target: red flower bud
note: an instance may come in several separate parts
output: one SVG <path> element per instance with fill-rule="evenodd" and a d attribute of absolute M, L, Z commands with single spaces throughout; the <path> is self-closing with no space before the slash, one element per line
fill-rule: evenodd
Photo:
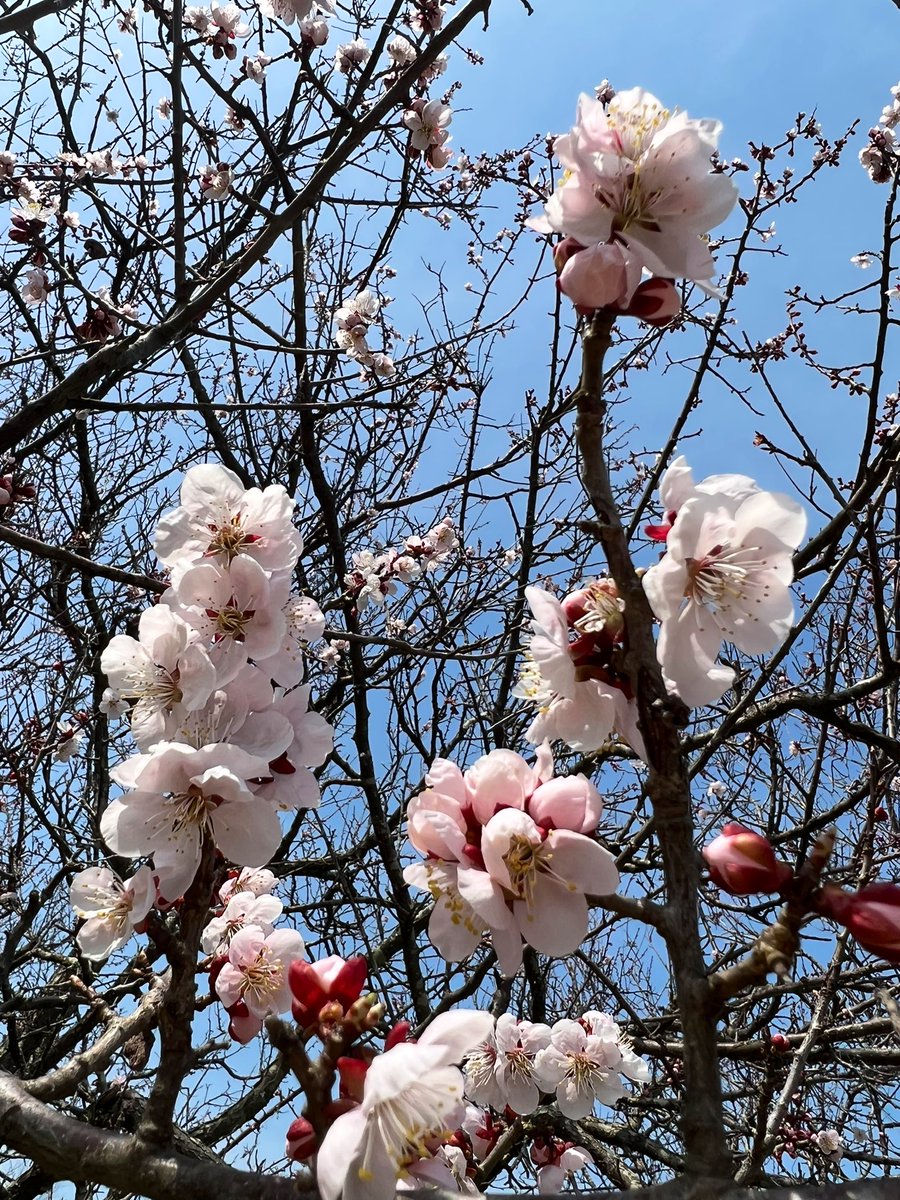
<path fill-rule="evenodd" d="M 721 890 L 735 896 L 745 896 L 758 893 L 780 892 L 792 876 L 792 868 L 776 859 L 773 848 L 766 838 L 736 823 L 728 823 L 720 836 L 701 851 L 708 865 L 711 878 Z"/>
<path fill-rule="evenodd" d="M 885 882 L 868 885 L 855 893 L 848 893 L 837 887 L 827 885 L 815 898 L 816 911 L 846 927 L 862 947 L 883 960 L 893 963 L 900 963 L 900 886 Z"/>
<path fill-rule="evenodd" d="M 771 1036 L 770 1043 L 772 1050 L 777 1053 L 786 1053 L 790 1051 L 790 1043 L 787 1037 L 779 1032 Z"/>
<path fill-rule="evenodd" d="M 384 1048 L 385 1051 L 389 1050 L 399 1044 L 409 1041 L 408 1035 L 411 1029 L 411 1024 L 407 1021 L 399 1021 L 391 1030 L 386 1038 Z"/>
<path fill-rule="evenodd" d="M 309 1121 L 303 1117 L 299 1117 L 289 1127 L 286 1136 L 285 1155 L 288 1159 L 298 1162 L 306 1161 L 318 1150 L 318 1144 L 314 1129 Z"/>
<path fill-rule="evenodd" d="M 623 315 L 633 316 L 653 326 L 663 326 L 671 322 L 681 312 L 681 299 L 672 281 L 664 278 L 654 277 L 639 284 L 629 304 L 622 309 Z"/>
<path fill-rule="evenodd" d="M 366 961 L 361 955 L 346 960 L 334 955 L 315 963 L 309 963 L 298 960 L 292 963 L 289 969 L 289 985 L 294 997 L 292 1013 L 298 1024 L 307 1027 L 316 1023 L 323 1008 L 338 1003 L 345 1012 L 359 997 L 365 984 L 367 968 Z M 335 1019 L 334 1009 L 330 1009 L 330 1019 Z"/>

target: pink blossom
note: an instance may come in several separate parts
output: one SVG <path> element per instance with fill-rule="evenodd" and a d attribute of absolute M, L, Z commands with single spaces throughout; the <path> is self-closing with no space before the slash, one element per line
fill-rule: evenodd
<path fill-rule="evenodd" d="M 211 463 L 191 468 L 186 474 L 181 487 L 180 505 L 162 518 L 155 531 L 154 548 L 161 561 L 169 567 L 196 564 L 206 560 L 229 566 L 238 555 L 255 559 L 268 573 L 290 574 L 297 562 L 302 548 L 302 538 L 291 522 L 295 504 L 282 485 L 245 489 L 235 474 L 219 464 Z"/>
<path fill-rule="evenodd" d="M 286 624 L 282 609 L 287 597 L 288 582 L 269 579 L 261 566 L 252 558 L 240 553 L 225 570 L 210 563 L 189 567 L 173 576 L 173 590 L 163 598 L 177 608 L 177 613 L 198 632 L 216 669 L 219 684 L 224 685 L 235 677 L 250 657 L 262 661 L 279 654 L 285 638 Z"/>
<path fill-rule="evenodd" d="M 424 152 L 431 146 L 441 146 L 446 138 L 446 130 L 452 122 L 452 109 L 438 100 L 425 101 L 417 100 L 403 115 L 403 123 L 410 132 L 411 145 L 416 149 Z"/>
<path fill-rule="evenodd" d="M 637 708 L 622 688 L 628 685 L 617 676 L 610 657 L 615 638 L 570 640 L 570 625 L 562 604 L 546 590 L 530 586 L 525 592 L 534 616 L 532 627 L 534 632 L 514 695 L 527 700 L 538 708 L 538 713 L 525 735 L 530 742 L 559 739 L 574 749 L 587 752 L 601 748 L 615 729 L 639 754 L 643 754 L 643 742 L 637 727 Z M 605 623 L 612 611 L 608 593 L 603 593 L 597 602 Z"/>
<path fill-rule="evenodd" d="M 263 15 L 277 19 L 289 26 L 296 20 L 302 22 L 311 16 L 315 16 L 316 10 L 320 9 L 332 15 L 335 13 L 334 0 L 257 0 L 259 10 Z"/>
<path fill-rule="evenodd" d="M 164 604 L 144 610 L 139 620 L 137 640 L 122 634 L 114 636 L 101 654 L 101 669 L 108 678 L 110 686 L 121 696 L 136 700 L 130 714 L 132 733 L 140 749 L 148 749 L 153 743 L 173 736 L 184 714 L 200 708 L 207 703 L 216 685 L 216 671 L 205 648 L 199 644 L 197 632 Z"/>
<path fill-rule="evenodd" d="M 354 67 L 364 67 L 371 56 L 371 51 L 362 38 L 356 38 L 351 42 L 338 46 L 335 57 L 335 66 L 338 71 L 347 75 Z"/>
<path fill-rule="evenodd" d="M 639 259 L 618 243 L 604 243 L 585 248 L 568 256 L 559 274 L 559 288 L 576 306 L 587 311 L 603 308 L 617 308 L 628 304 L 641 280 L 642 265 Z"/>
<path fill-rule="evenodd" d="M 238 931 L 246 926 L 259 927 L 265 935 L 272 932 L 274 923 L 282 913 L 283 905 L 279 899 L 269 894 L 256 896 L 249 892 L 237 892 L 229 898 L 227 905 L 221 915 L 213 918 L 205 927 L 201 940 L 203 952 L 215 956 L 227 953 L 229 944 Z"/>
<path fill-rule="evenodd" d="M 725 825 L 721 834 L 702 850 L 703 856 L 709 866 L 710 876 L 719 888 L 735 896 L 743 896 L 781 891 L 792 876 L 792 868 L 776 859 L 773 848 L 767 839 L 737 823 L 733 822 Z"/>
<path fill-rule="evenodd" d="M 113 780 L 131 791 L 111 803 L 102 814 L 100 829 L 106 843 L 116 853 L 131 858 L 153 854 L 161 893 L 166 900 L 174 901 L 189 887 L 200 861 L 202 843 L 207 832 L 226 856 L 240 865 L 261 866 L 271 858 L 281 841 L 280 823 L 273 807 L 252 794 L 246 782 L 265 773 L 267 763 L 235 747 L 217 743 L 197 750 L 179 743 L 159 742 L 150 753 L 132 757 L 111 772 Z"/>
<path fill-rule="evenodd" d="M 136 926 L 146 917 L 155 900 L 156 890 L 151 870 L 142 866 L 132 878 L 124 882 L 110 869 L 103 867 L 92 867 L 78 873 L 72 880 L 70 888 L 70 901 L 77 915 L 86 921 L 77 934 L 77 942 L 84 957 L 93 961 L 101 961 L 127 942 L 133 934 Z"/>
<path fill-rule="evenodd" d="M 220 902 L 226 904 L 233 894 L 244 892 L 250 893 L 257 897 L 271 892 L 275 886 L 276 880 L 273 872 L 267 868 L 249 868 L 245 867 L 224 882 L 220 888 L 218 894 Z"/>
<path fill-rule="evenodd" d="M 698 491 L 682 505 L 667 538 L 667 551 L 661 562 L 647 570 L 642 582 L 654 612 L 662 623 L 656 651 L 670 688 L 691 708 L 719 699 L 733 681 L 734 670 L 715 664 L 722 641 L 730 641 L 748 654 L 768 653 L 785 640 L 793 622 L 793 604 L 789 586 L 793 578 L 792 555 L 806 533 L 806 516 L 801 506 L 787 496 L 759 491 L 739 499 L 723 492 L 707 494 Z"/>
<path fill-rule="evenodd" d="M 716 149 L 721 126 L 717 121 L 689 119 L 685 112 L 670 113 L 652 94 L 638 87 L 618 93 L 607 106 L 585 95 L 580 97 L 576 124 L 569 134 L 556 140 L 555 151 L 567 173 L 545 206 L 545 217 L 530 223 L 541 232 L 555 231 L 575 238 L 584 246 L 613 242 L 623 244 L 651 273 L 669 278 L 689 278 L 707 287 L 714 273 L 714 263 L 702 236 L 728 216 L 737 199 L 736 185 L 724 174 L 710 172 L 710 156 Z"/>
<path fill-rule="evenodd" d="M 465 1066 L 467 1095 L 478 1103 L 490 1105 L 501 1112 L 507 1105 L 520 1115 L 526 1115 L 534 1111 L 540 1101 L 540 1089 L 535 1065 L 537 1055 L 549 1045 L 551 1030 L 547 1025 L 518 1020 L 506 1012 L 498 1018 L 492 1034 L 467 1058 Z"/>
<path fill-rule="evenodd" d="M 566 829 L 552 830 L 544 836 L 532 818 L 523 812 L 507 808 L 497 813 L 485 826 L 482 838 L 482 851 L 486 868 L 492 880 L 512 901 L 512 913 L 524 941 L 540 953 L 561 957 L 573 952 L 586 936 L 588 924 L 587 894 L 603 895 L 615 892 L 619 879 L 612 854 L 588 838 Z M 478 905 L 463 889 L 462 893 L 478 912 Z"/>
<path fill-rule="evenodd" d="M 51 287 L 47 273 L 41 269 L 35 269 L 27 272 L 25 282 L 21 290 L 21 295 L 27 305 L 33 307 L 45 303 L 49 298 Z"/>
<path fill-rule="evenodd" d="M 304 955 L 304 943 L 300 934 L 293 930 L 279 930 L 266 934 L 260 927 L 246 926 L 232 936 L 228 951 L 228 960 L 219 972 L 215 985 L 217 994 L 227 1008 L 242 1000 L 251 1016 L 259 1018 L 288 1011 L 291 1006 L 291 994 L 288 982 L 288 970 L 291 964 Z"/>
<path fill-rule="evenodd" d="M 411 1159 L 429 1157 L 428 1142 L 445 1137 L 445 1131 L 457 1127 L 464 1116 L 463 1075 L 455 1065 L 487 1034 L 494 1020 L 487 1012 L 461 1011 L 444 1013 L 431 1022 L 416 1043 L 399 1043 L 374 1060 L 365 1075 L 361 1105 L 337 1118 L 324 1137 L 317 1159 L 317 1180 L 323 1200 L 370 1200 L 374 1197 L 390 1197 Z"/>

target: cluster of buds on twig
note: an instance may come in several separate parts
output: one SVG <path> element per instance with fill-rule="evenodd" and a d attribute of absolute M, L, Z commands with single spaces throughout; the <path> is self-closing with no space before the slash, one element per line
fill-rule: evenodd
<path fill-rule="evenodd" d="M 601 308 L 623 316 L 632 316 L 654 326 L 665 326 L 677 317 L 681 310 L 681 299 L 672 279 L 653 276 L 638 284 L 628 300 L 623 299 L 630 293 L 627 267 L 614 245 L 588 248 L 572 237 L 566 237 L 555 245 L 553 252 L 558 290 L 572 300 L 579 315 L 589 316 Z M 575 258 L 590 249 L 587 258 Z"/>
<path fill-rule="evenodd" d="M 11 513 L 17 503 L 33 500 L 36 495 L 36 490 L 33 484 L 22 482 L 16 472 L 16 466 L 14 462 L 9 462 L 4 472 L 0 477 L 0 509 L 5 510 L 4 515 Z"/>
<path fill-rule="evenodd" d="M 859 161 L 866 170 L 871 180 L 876 183 L 886 183 L 891 179 L 896 169 L 898 160 L 895 144 L 895 128 L 900 122 L 900 83 L 891 88 L 892 103 L 884 108 L 878 124 L 869 130 L 867 144 L 859 151 Z"/>

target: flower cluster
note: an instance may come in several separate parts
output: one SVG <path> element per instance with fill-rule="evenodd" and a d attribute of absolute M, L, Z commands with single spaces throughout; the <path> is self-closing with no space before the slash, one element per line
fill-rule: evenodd
<path fill-rule="evenodd" d="M 219 892 L 222 908 L 206 926 L 201 941 L 202 949 L 214 957 L 210 967 L 210 983 L 229 1016 L 229 1034 L 235 1042 L 245 1044 L 260 1033 L 265 1016 L 289 1011 L 292 999 L 288 978 L 289 969 L 304 956 L 304 941 L 295 930 L 274 930 L 274 923 L 282 913 L 283 903 L 271 894 L 276 879 L 270 870 L 245 871 L 235 872 Z"/>
<path fill-rule="evenodd" d="M 549 745 L 541 746 L 534 768 L 512 751 L 498 749 L 481 758 L 464 773 L 449 760 L 436 759 L 426 777 L 427 790 L 414 798 L 406 809 L 410 843 L 427 859 L 403 870 L 406 882 L 433 895 L 434 904 L 429 923 L 429 937 L 441 956 L 452 963 L 467 958 L 489 932 L 502 973 L 512 977 L 522 964 L 523 942 L 544 955 L 563 956 L 572 953 L 584 939 L 588 926 L 587 894 L 604 895 L 614 892 L 619 879 L 613 856 L 592 838 L 602 814 L 602 799 L 590 780 L 581 775 L 554 779 Z"/>
<path fill-rule="evenodd" d="M 338 45 L 335 56 L 335 67 L 341 74 L 349 74 L 355 68 L 363 68 L 371 57 L 371 51 L 362 38 L 357 37 L 352 42 Z"/>
<path fill-rule="evenodd" d="M 869 130 L 868 141 L 859 152 L 859 161 L 866 170 L 871 180 L 876 183 L 886 183 L 893 177 L 897 160 L 897 152 L 895 148 L 895 128 L 900 122 L 900 82 L 891 88 L 892 102 L 883 109 L 878 125 Z"/>
<path fill-rule="evenodd" d="M 336 326 L 335 341 L 339 348 L 352 360 L 357 362 L 379 377 L 390 378 L 397 373 L 393 361 L 387 354 L 371 351 L 367 341 L 368 330 L 378 315 L 380 308 L 380 300 L 370 289 L 366 288 L 336 310 L 333 319 Z"/>
<path fill-rule="evenodd" d="M 637 711 L 627 679 L 617 669 L 618 648 L 624 635 L 623 604 L 613 579 L 599 579 L 568 594 L 561 602 L 546 590 L 532 586 L 524 590 L 533 614 L 533 634 L 514 694 L 538 707 L 538 713 L 525 735 L 531 743 L 558 739 L 577 751 L 589 752 L 601 748 L 615 731 L 642 757 L 645 749 L 637 725 Z"/>
<path fill-rule="evenodd" d="M 400 1178 L 421 1184 L 438 1182 L 459 1191 L 458 1174 L 466 1169 L 455 1146 L 445 1147 L 449 1134 L 465 1120 L 464 1077 L 457 1065 L 488 1035 L 494 1019 L 487 1012 L 469 1010 L 439 1014 L 415 1042 L 403 1040 L 406 1030 L 398 1027 L 385 1042 L 385 1053 L 374 1056 L 338 1059 L 342 1098 L 326 1109 L 326 1119 L 334 1118 L 318 1150 L 316 1169 L 318 1186 L 324 1200 L 391 1200 Z M 315 1137 L 308 1122 L 297 1121 L 289 1130 L 288 1153 L 293 1157 L 307 1157 L 315 1150 Z"/>
<path fill-rule="evenodd" d="M 488 1106 L 501 1113 L 508 1109 L 521 1116 L 533 1112 L 546 1096 L 553 1097 L 564 1116 L 576 1120 L 590 1115 L 598 1102 L 612 1106 L 627 1093 L 619 1076 L 641 1083 L 650 1079 L 648 1064 L 635 1054 L 613 1018 L 592 1010 L 576 1020 L 563 1019 L 551 1026 L 516 1019 L 507 1013 L 499 1017 L 492 1033 L 465 1062 L 466 1095 L 477 1104 Z"/>
<path fill-rule="evenodd" d="M 346 574 L 345 579 L 349 595 L 354 601 L 358 611 L 364 611 L 370 603 L 383 607 L 389 596 L 396 594 L 398 582 L 409 584 L 444 564 L 458 552 L 460 544 L 451 518 L 445 517 L 422 536 L 413 536 L 405 540 L 403 553 L 391 547 L 378 556 L 371 551 L 356 552 L 351 556 L 352 570 Z"/>
<path fill-rule="evenodd" d="M 282 21 L 285 25 L 290 26 L 296 20 L 301 24 L 308 19 L 315 20 L 319 10 L 333 16 L 335 12 L 334 0 L 257 0 L 259 11 L 265 16 Z"/>
<path fill-rule="evenodd" d="M 212 47 L 214 59 L 223 58 L 234 60 L 237 55 L 237 48 L 234 42 L 237 37 L 245 37 L 249 32 L 249 26 L 243 22 L 241 12 L 235 4 L 223 4 L 214 3 L 207 9 L 196 7 L 189 7 L 184 10 L 183 19 L 184 25 L 202 36 L 204 42 Z"/>
<path fill-rule="evenodd" d="M 33 484 L 23 482 L 16 470 L 15 462 L 11 462 L 0 476 L 0 509 L 6 509 L 4 516 L 9 516 L 17 504 L 35 499 L 36 489 Z"/>
<path fill-rule="evenodd" d="M 539 1194 L 554 1194 L 561 1191 L 569 1175 L 594 1165 L 593 1157 L 585 1148 L 552 1136 L 538 1136 L 533 1142 L 530 1151 L 531 1160 L 537 1168 Z"/>
<path fill-rule="evenodd" d="M 670 112 L 654 96 L 638 87 L 614 95 L 607 104 L 582 94 L 575 124 L 569 134 L 555 140 L 555 153 L 567 170 L 545 206 L 545 216 L 529 223 L 537 232 L 555 232 L 572 239 L 579 249 L 561 267 L 560 288 L 585 308 L 628 309 L 645 270 L 663 279 L 688 278 L 708 289 L 716 267 L 703 236 L 727 217 L 736 203 L 736 187 L 726 175 L 709 170 L 721 128 L 717 121 L 689 119 L 685 112 Z"/>
<path fill-rule="evenodd" d="M 438 100 L 426 100 L 418 98 L 412 101 L 409 108 L 403 113 L 403 124 L 410 133 L 410 145 L 412 149 L 421 153 L 427 165 L 438 170 L 445 168 L 449 163 L 452 153 L 448 148 L 449 136 L 447 130 L 452 121 L 452 111 L 450 107 Z"/>
<path fill-rule="evenodd" d="M 734 681 L 734 670 L 715 663 L 723 640 L 752 655 L 770 652 L 785 640 L 793 623 L 793 604 L 790 587 L 793 577 L 792 555 L 806 534 L 806 513 L 798 503 L 785 495 L 760 490 L 753 480 L 741 475 L 716 475 L 695 484 L 686 460 L 679 456 L 663 476 L 659 492 L 666 523 L 648 529 L 650 536 L 665 540 L 666 551 L 660 562 L 647 570 L 642 583 L 655 614 L 662 622 L 656 650 L 668 685 L 690 708 L 717 701 Z"/>
<path fill-rule="evenodd" d="M 132 859 L 152 855 L 161 900 L 172 903 L 191 886 L 207 838 L 238 866 L 261 867 L 272 857 L 282 840 L 278 810 L 316 807 L 320 792 L 311 768 L 323 764 L 332 747 L 332 729 L 322 717 L 308 710 L 309 688 L 301 685 L 305 645 L 321 635 L 325 622 L 314 600 L 291 592 L 291 577 L 303 543 L 291 520 L 294 504 L 280 485 L 245 489 L 233 472 L 211 463 L 191 469 L 183 481 L 180 506 L 162 518 L 154 535 L 157 555 L 170 572 L 171 586 L 140 618 L 137 638 L 117 634 L 102 653 L 101 663 L 116 701 L 131 699 L 131 730 L 140 752 L 114 769 L 111 776 L 126 792 L 104 811 L 100 830 L 112 852 Z"/>

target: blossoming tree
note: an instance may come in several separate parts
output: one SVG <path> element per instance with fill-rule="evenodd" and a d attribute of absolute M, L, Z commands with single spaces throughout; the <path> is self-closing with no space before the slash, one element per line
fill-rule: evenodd
<path fill-rule="evenodd" d="M 574 95 L 571 132 L 492 155 L 453 145 L 458 64 L 480 65 L 481 26 L 502 0 L 302 1 L 187 7 L 147 0 L 144 7 L 24 5 L 0 17 L 9 101 L 1 108 L 0 197 L 9 207 L 1 288 L 6 311 L 0 454 L 3 691 L 0 826 L 0 1138 L 5 1196 L 27 1200 L 68 1182 L 79 1198 L 389 1200 L 398 1190 L 627 1192 L 644 1197 L 887 1197 L 895 1194 L 900 884 L 896 883 L 898 431 L 889 334 L 895 326 L 899 88 L 848 168 L 884 187 L 884 227 L 855 259 L 871 276 L 848 295 L 811 297 L 798 284 L 764 341 L 735 331 L 750 254 L 776 255 L 774 214 L 843 162 L 847 142 L 801 114 L 779 144 L 724 148 L 720 123 L 669 107 L 642 86 Z M 795 387 L 847 397 L 845 457 L 832 469 L 787 395 Z M 755 437 L 709 443 L 695 415 L 716 380 L 727 402 L 766 415 Z M 826 365 L 816 338 L 838 309 L 866 341 L 862 366 Z M 676 364 L 689 368 L 677 408 L 642 428 L 632 408 Z M 512 351 L 524 313 L 550 346 L 517 396 Z M 478 282 L 457 287 L 454 253 Z"/>

